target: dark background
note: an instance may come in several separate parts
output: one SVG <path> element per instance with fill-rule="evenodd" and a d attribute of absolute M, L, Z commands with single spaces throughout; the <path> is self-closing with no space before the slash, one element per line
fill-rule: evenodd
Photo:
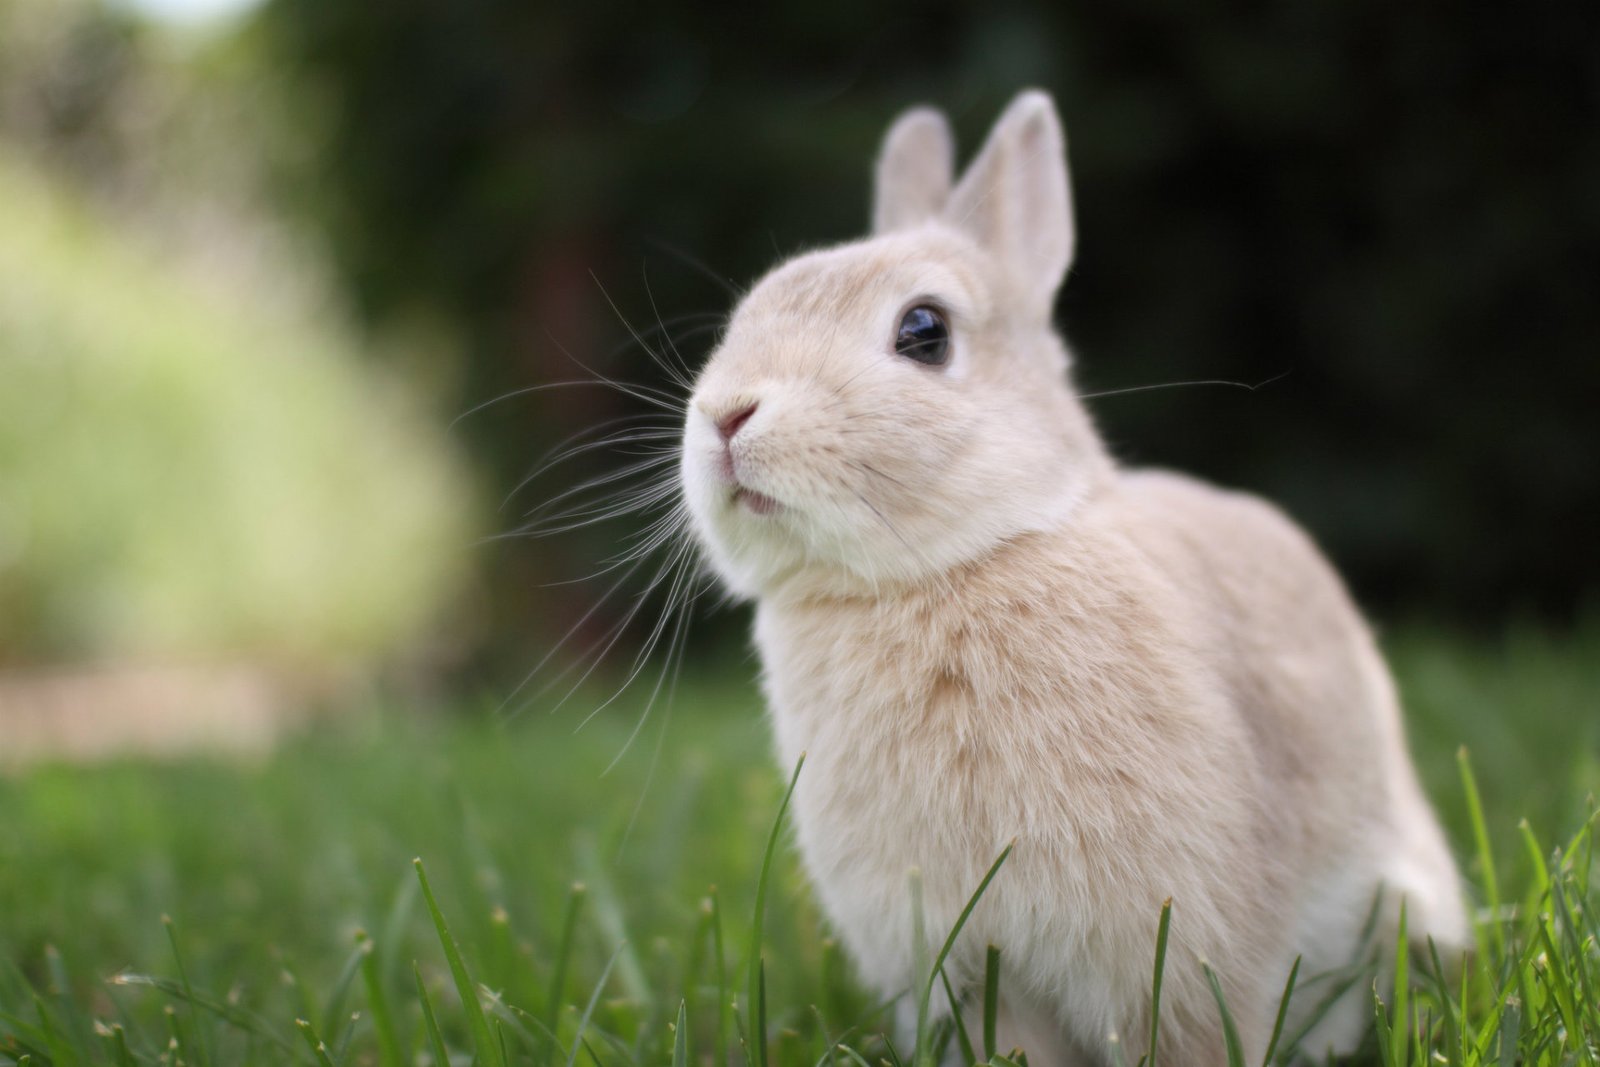
<path fill-rule="evenodd" d="M 882 130 L 904 106 L 929 101 L 949 111 L 968 155 L 1011 94 L 1033 84 L 1054 91 L 1067 127 L 1080 237 L 1077 261 L 1057 309 L 1088 393 L 1213 378 L 1262 387 L 1191 386 L 1107 396 L 1092 405 L 1116 452 L 1132 462 L 1175 466 L 1274 497 L 1315 532 L 1370 608 L 1490 628 L 1521 614 L 1567 623 L 1589 603 L 1600 575 L 1600 433 L 1600 40 L 1594 3 L 1504 5 L 1285 0 L 1254 5 L 1205 0 L 998 6 L 820 3 L 555 6 L 503 0 L 271 0 L 258 24 L 316 143 L 286 186 L 332 241 L 340 273 L 371 323 L 439 315 L 470 338 L 463 408 L 534 383 L 577 376 L 563 348 L 604 372 L 666 386 L 607 303 L 641 326 L 732 306 L 723 279 L 744 286 L 783 254 L 862 234 L 868 214 L 868 169 Z M 493 486 L 508 491 L 552 440 L 630 409 L 625 397 L 581 390 L 511 399 L 461 423 Z M 498 633 L 510 643 L 572 614 L 585 594 L 529 592 L 617 535 L 607 527 L 575 545 L 511 540 L 490 551 Z M 582 476 L 581 464 L 529 490 L 535 498 Z M 705 352 L 706 330 L 684 352 Z"/>

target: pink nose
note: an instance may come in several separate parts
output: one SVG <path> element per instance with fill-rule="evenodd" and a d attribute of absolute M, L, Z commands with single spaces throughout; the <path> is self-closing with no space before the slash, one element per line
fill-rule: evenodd
<path fill-rule="evenodd" d="M 757 410 L 759 402 L 753 402 L 731 412 L 715 422 L 719 433 L 725 443 L 733 438 Z"/>

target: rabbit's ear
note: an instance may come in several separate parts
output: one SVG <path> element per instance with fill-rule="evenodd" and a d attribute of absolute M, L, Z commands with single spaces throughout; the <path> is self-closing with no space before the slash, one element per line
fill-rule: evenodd
<path fill-rule="evenodd" d="M 935 217 L 945 207 L 953 182 L 953 139 L 948 122 L 938 110 L 919 106 L 901 115 L 886 134 L 876 166 L 873 233 L 881 234 L 916 225 Z"/>
<path fill-rule="evenodd" d="M 978 156 L 967 169 L 943 213 L 946 221 L 970 234 L 999 260 L 1031 309 L 1041 309 L 1046 316 L 1073 256 L 1075 231 L 1062 128 L 1052 99 L 1043 91 L 1033 90 L 1019 94 L 998 120 Z"/>

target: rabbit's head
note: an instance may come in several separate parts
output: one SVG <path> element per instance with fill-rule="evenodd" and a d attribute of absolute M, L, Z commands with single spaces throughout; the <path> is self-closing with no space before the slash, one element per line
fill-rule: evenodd
<path fill-rule="evenodd" d="M 680 466 L 685 500 L 714 570 L 739 595 L 767 595 L 792 580 L 849 594 L 928 578 L 1025 532 L 1057 526 L 1107 473 L 1110 461 L 1067 381 L 1067 353 L 1050 325 L 1054 297 L 1072 257 L 1074 230 L 1061 127 L 1048 95 L 1027 91 L 1009 106 L 959 183 L 954 182 L 951 134 L 942 115 L 926 108 L 909 111 L 889 130 L 877 166 L 873 233 L 868 239 L 799 256 L 770 272 L 744 298 L 696 384 L 687 412 Z"/>

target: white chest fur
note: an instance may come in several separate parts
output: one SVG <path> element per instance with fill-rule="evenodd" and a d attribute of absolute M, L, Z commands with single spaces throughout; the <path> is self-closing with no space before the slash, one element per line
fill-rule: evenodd
<path fill-rule="evenodd" d="M 1198 901 L 1207 895 L 1200 843 L 1170 812 L 1203 809 L 1211 824 L 1248 845 L 1257 831 L 1248 793 L 1217 782 L 1249 782 L 1250 748 L 1242 736 L 1205 719 L 1207 697 L 1186 684 L 1194 665 L 1166 621 L 1133 598 L 1116 596 L 1075 574 L 1059 586 L 1048 573 L 1032 588 L 1007 587 L 975 572 L 955 599 L 936 590 L 907 597 L 761 606 L 756 623 L 780 760 L 791 767 L 803 751 L 808 759 L 794 798 L 800 848 L 827 913 L 851 948 L 866 981 L 889 993 L 912 981 L 911 870 L 920 871 L 928 936 L 941 939 L 997 854 L 1013 839 L 1017 849 L 972 918 L 950 968 L 957 978 L 979 975 L 985 943 L 1001 944 L 1010 974 L 1025 986 L 1055 987 L 1074 974 L 1115 996 L 1074 998 L 1074 1007 L 1096 1031 L 1117 1024 L 1110 1005 L 1148 980 L 1149 947 L 1162 899 L 1174 895 Z M 1160 870 L 1143 869 L 1136 856 L 1162 855 Z M 1208 933 L 1198 907 L 1191 923 L 1197 937 Z"/>

